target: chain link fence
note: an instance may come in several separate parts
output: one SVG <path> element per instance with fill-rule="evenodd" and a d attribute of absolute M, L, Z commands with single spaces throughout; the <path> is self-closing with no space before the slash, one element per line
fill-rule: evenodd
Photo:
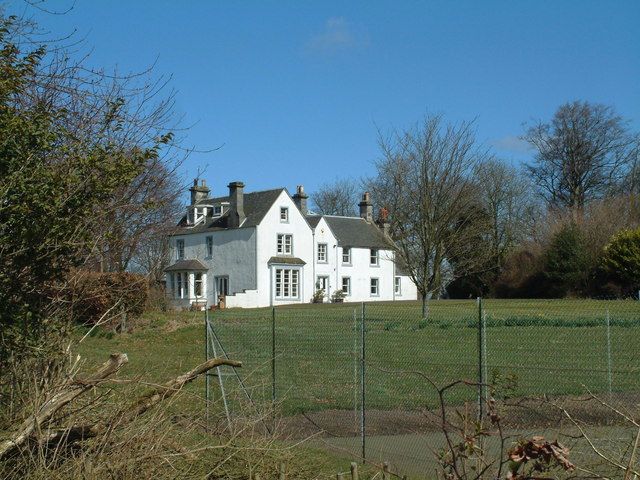
<path fill-rule="evenodd" d="M 287 436 L 294 438 L 317 437 L 318 442 L 336 451 L 376 462 L 389 461 L 394 471 L 423 478 L 434 474 L 434 460 L 444 441 L 436 425 L 441 404 L 439 389 L 454 382 L 465 381 L 446 391 L 446 408 L 472 408 L 471 416 L 481 415 L 484 402 L 489 397 L 508 399 L 516 406 L 508 411 L 508 423 L 515 433 L 551 432 L 553 419 L 524 399 L 554 398 L 571 399 L 590 392 L 637 403 L 640 398 L 640 302 L 636 300 L 475 300 L 431 300 L 425 319 L 419 302 L 303 305 L 251 310 L 220 310 L 207 313 L 207 356 L 223 353 L 244 362 L 241 380 L 234 371 L 217 371 L 209 381 L 221 382 L 232 412 L 233 402 L 246 397 L 255 405 L 276 404 Z M 584 414 L 594 424 L 606 424 L 608 420 L 595 411 Z"/>

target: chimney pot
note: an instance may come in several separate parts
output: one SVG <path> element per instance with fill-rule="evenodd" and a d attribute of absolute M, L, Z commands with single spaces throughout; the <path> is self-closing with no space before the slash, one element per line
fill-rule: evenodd
<path fill-rule="evenodd" d="M 308 196 L 304 191 L 303 185 L 298 185 L 296 189 L 296 194 L 292 197 L 296 205 L 303 215 L 306 216 L 308 212 L 307 202 Z"/>
<path fill-rule="evenodd" d="M 240 181 L 235 181 L 228 184 L 230 207 L 228 219 L 228 226 L 231 228 L 237 228 L 242 224 L 245 219 L 244 206 L 244 183 Z"/>
<path fill-rule="evenodd" d="M 373 222 L 373 206 L 370 200 L 370 196 L 369 192 L 364 192 L 363 197 L 362 195 L 362 200 L 359 204 L 360 212 L 360 217 L 364 219 L 368 222 Z"/>
<path fill-rule="evenodd" d="M 201 181 L 201 185 L 199 185 L 199 178 L 195 178 L 193 184 L 194 185 L 190 188 L 191 196 L 191 205 L 194 205 L 200 201 L 204 199 L 209 198 L 210 190 L 206 185 L 204 180 Z"/>

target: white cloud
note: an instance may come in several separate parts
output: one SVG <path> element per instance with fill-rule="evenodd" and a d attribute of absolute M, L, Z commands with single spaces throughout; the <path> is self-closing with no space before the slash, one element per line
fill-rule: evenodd
<path fill-rule="evenodd" d="M 492 143 L 494 147 L 500 150 L 507 151 L 515 153 L 525 153 L 531 150 L 531 146 L 524 140 L 517 136 L 509 135 L 493 141 Z"/>
<path fill-rule="evenodd" d="M 326 55 L 330 55 L 342 51 L 366 47 L 369 43 L 366 34 L 356 31 L 350 23 L 348 23 L 344 17 L 332 17 L 326 21 L 323 31 L 311 37 L 304 47 L 306 52 Z"/>

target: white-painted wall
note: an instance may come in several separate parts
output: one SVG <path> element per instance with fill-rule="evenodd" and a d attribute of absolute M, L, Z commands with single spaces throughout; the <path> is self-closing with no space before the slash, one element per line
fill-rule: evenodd
<path fill-rule="evenodd" d="M 342 286 L 342 277 L 351 277 L 351 294 L 345 297 L 345 302 L 380 301 L 385 301 L 394 300 L 394 291 L 393 286 L 394 273 L 393 252 L 389 250 L 379 250 L 379 261 L 377 266 L 370 265 L 370 249 L 351 247 L 351 264 L 342 264 L 342 248 L 338 246 L 339 250 L 337 276 L 337 283 Z M 372 278 L 377 278 L 379 283 L 379 293 L 377 296 L 371 295 L 370 288 Z"/>
<path fill-rule="evenodd" d="M 259 264 L 258 281 L 259 304 L 253 306 L 267 306 L 309 302 L 313 293 L 313 282 L 312 273 L 313 267 L 312 244 L 312 231 L 309 225 L 289 195 L 284 190 L 271 207 L 257 228 L 258 242 L 258 266 Z M 268 266 L 269 258 L 279 256 L 277 252 L 277 234 L 293 234 L 293 251 L 291 257 L 301 258 L 305 263 L 300 269 L 300 290 L 298 299 L 275 299 L 275 265 Z M 289 219 L 286 223 L 280 221 L 280 207 L 285 207 L 289 209 Z M 292 268 L 286 266 L 282 268 Z"/>
<path fill-rule="evenodd" d="M 315 294 L 315 285 L 319 276 L 327 276 L 329 284 L 325 292 L 325 302 L 330 301 L 331 296 L 337 289 L 341 289 L 341 284 L 336 281 L 336 275 L 337 255 L 340 255 L 340 249 L 337 245 L 337 240 L 325 220 L 321 219 L 315 228 L 314 241 L 314 252 L 313 256 L 315 269 L 314 282 L 314 290 L 311 295 Z M 322 263 L 318 261 L 318 244 L 323 243 L 327 245 L 327 263 Z"/>

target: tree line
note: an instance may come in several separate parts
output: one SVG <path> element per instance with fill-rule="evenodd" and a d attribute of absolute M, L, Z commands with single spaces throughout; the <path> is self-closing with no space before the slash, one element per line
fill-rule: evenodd
<path fill-rule="evenodd" d="M 318 213 L 343 215 L 355 213 L 357 190 L 368 189 L 379 210 L 386 209 L 397 254 L 416 284 L 423 300 L 438 296 L 465 298 L 483 295 L 502 297 L 623 296 L 636 293 L 640 285 L 640 262 L 638 190 L 640 181 L 638 159 L 640 137 L 612 107 L 583 101 L 573 101 L 560 106 L 551 119 L 526 126 L 521 138 L 528 143 L 533 153 L 531 161 L 522 165 L 514 165 L 498 157 L 477 141 L 474 122 L 450 123 L 442 115 L 429 115 L 410 128 L 379 135 L 380 156 L 375 163 L 375 175 L 357 180 L 344 179 L 321 186 L 311 197 Z"/>

